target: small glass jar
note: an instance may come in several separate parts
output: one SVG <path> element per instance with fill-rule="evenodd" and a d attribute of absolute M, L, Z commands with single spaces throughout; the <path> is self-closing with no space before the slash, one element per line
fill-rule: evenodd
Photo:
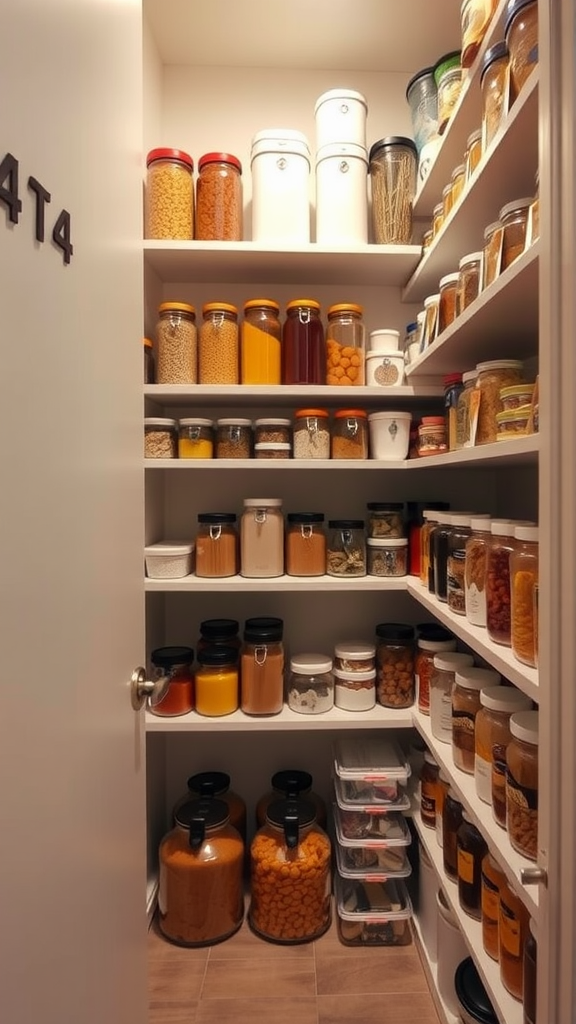
<path fill-rule="evenodd" d="M 177 458 L 177 421 L 168 418 L 158 417 L 146 417 L 144 421 L 144 457 L 154 459 Z"/>
<path fill-rule="evenodd" d="M 250 419 L 234 417 L 235 418 L 221 418 L 216 421 L 216 434 L 215 457 L 222 459 L 247 459 L 251 457 L 252 451 L 252 423 Z"/>
<path fill-rule="evenodd" d="M 444 802 L 442 815 L 443 863 L 444 871 L 453 881 L 457 881 L 458 875 L 458 862 L 457 835 L 462 822 L 463 806 L 457 798 L 454 790 L 449 786 Z"/>
<path fill-rule="evenodd" d="M 508 521 L 495 520 L 491 521 L 491 536 L 486 555 L 486 626 L 490 639 L 507 647 L 511 646 L 510 575 L 510 557 L 514 547 L 514 524 Z"/>
<path fill-rule="evenodd" d="M 254 457 L 257 459 L 263 459 L 282 460 L 291 458 L 291 445 L 287 443 L 262 442 L 254 444 Z"/>
<path fill-rule="evenodd" d="M 537 1024 L 536 1012 L 537 1006 L 537 926 L 535 920 L 529 919 L 529 930 L 525 940 L 523 956 L 523 993 L 522 997 L 524 1018 L 524 1024 Z"/>
<path fill-rule="evenodd" d="M 432 828 L 436 828 L 436 799 L 439 771 L 439 766 L 433 756 L 429 751 L 425 751 L 424 756 L 424 764 L 421 770 L 420 777 L 420 812 L 423 825 Z"/>
<path fill-rule="evenodd" d="M 452 652 L 456 650 L 456 639 L 443 627 L 434 623 L 417 626 L 417 650 L 415 662 L 415 679 L 419 713 L 430 716 L 430 682 L 434 666 L 433 662 L 435 654 L 445 652 Z"/>
<path fill-rule="evenodd" d="M 440 767 L 438 778 L 436 797 L 436 840 L 441 849 L 443 846 L 443 826 L 444 808 L 449 789 L 450 779 L 447 773 Z"/>
<path fill-rule="evenodd" d="M 414 704 L 415 694 L 414 663 L 415 641 L 414 627 L 403 623 L 381 623 L 376 626 L 377 701 L 383 706 L 397 709 L 410 707 Z"/>
<path fill-rule="evenodd" d="M 240 369 L 241 383 L 247 385 L 279 385 L 281 381 L 281 336 L 282 330 L 279 318 L 279 304 L 273 300 L 263 298 L 248 300 L 244 305 L 244 318 L 241 326 L 240 359 Z"/>
<path fill-rule="evenodd" d="M 501 679 L 500 674 L 493 670 L 474 667 L 459 667 L 455 670 L 455 679 L 452 690 L 452 753 L 455 766 L 468 774 L 474 774 L 475 758 L 475 724 L 476 716 L 481 707 L 480 692 L 482 688 L 499 686 Z"/>
<path fill-rule="evenodd" d="M 522 361 L 501 359 L 479 363 L 476 368 L 478 372 L 476 386 L 480 392 L 480 397 L 475 444 L 478 445 L 496 442 L 497 428 L 496 414 L 504 410 L 500 396 L 501 389 L 509 385 L 522 383 L 523 377 L 523 366 Z"/>
<path fill-rule="evenodd" d="M 335 694 L 334 702 L 336 706 L 344 710 L 358 712 L 370 710 L 376 705 L 376 668 L 363 671 L 358 671 L 347 668 L 338 669 L 334 668 Z"/>
<path fill-rule="evenodd" d="M 372 204 L 371 209 L 374 240 L 377 244 L 410 244 L 412 239 L 412 210 L 416 187 L 417 153 L 416 145 L 412 139 L 400 136 L 388 136 L 378 141 L 371 147 L 369 155 L 369 170 L 371 182 Z"/>
<path fill-rule="evenodd" d="M 336 459 L 358 459 L 363 460 L 368 458 L 368 421 L 366 412 L 358 409 L 344 409 L 335 411 L 331 440 L 331 458 Z"/>
<path fill-rule="evenodd" d="M 352 577 L 365 576 L 367 572 L 366 556 L 365 525 L 363 520 L 330 520 L 328 524 L 329 530 L 326 571 L 327 575 L 341 577 Z"/>
<path fill-rule="evenodd" d="M 481 869 L 483 860 L 488 851 L 487 845 L 480 832 L 472 822 L 466 811 L 462 811 L 462 823 L 459 828 L 457 834 L 458 897 L 460 906 L 468 915 L 477 920 L 481 921 Z"/>
<path fill-rule="evenodd" d="M 290 513 L 287 518 L 285 560 L 287 576 L 323 576 L 326 572 L 326 538 L 323 526 L 325 516 L 321 513 Z"/>
<path fill-rule="evenodd" d="M 494 819 L 501 827 L 506 827 L 506 748 L 511 740 L 511 736 L 509 723 L 511 715 L 518 711 L 531 709 L 532 705 L 530 698 L 514 687 L 489 686 L 480 690 L 480 709 L 476 715 L 475 728 L 475 747 L 474 770 L 476 794 L 479 798 L 492 807 Z"/>
<path fill-rule="evenodd" d="M 481 872 L 481 905 L 482 939 L 484 951 L 495 961 L 499 961 L 499 925 L 500 903 L 500 889 L 505 880 L 505 876 L 490 853 L 486 853 L 482 861 Z"/>
<path fill-rule="evenodd" d="M 357 673 L 369 672 L 375 669 L 375 655 L 376 649 L 374 644 L 368 643 L 346 643 L 337 643 L 334 650 L 334 666 L 335 670 L 352 674 Z"/>
<path fill-rule="evenodd" d="M 375 502 L 368 502 L 367 506 L 368 514 L 368 537 L 384 539 L 398 539 L 406 536 L 404 517 L 404 503 L 398 502 L 393 503 Z"/>
<path fill-rule="evenodd" d="M 436 238 L 443 226 L 444 220 L 444 208 L 442 202 L 435 205 L 433 209 L 432 235 L 434 240 Z"/>
<path fill-rule="evenodd" d="M 156 384 L 195 384 L 197 380 L 197 333 L 195 308 L 189 304 L 170 301 L 162 303 L 158 309 L 158 320 L 156 326 Z"/>
<path fill-rule="evenodd" d="M 422 514 L 423 522 L 420 541 L 421 553 L 421 563 L 420 580 L 422 584 L 428 587 L 431 567 L 430 551 L 431 549 L 430 539 L 433 528 L 437 525 L 441 511 L 433 509 L 424 509 Z"/>
<path fill-rule="evenodd" d="M 226 385 L 239 383 L 239 343 L 238 310 L 234 305 L 222 302 L 211 302 L 202 305 L 203 321 L 199 332 L 198 355 L 198 383 L 203 384 L 221 384 Z"/>
<path fill-rule="evenodd" d="M 452 324 L 456 318 L 457 313 L 456 308 L 456 299 L 459 277 L 458 273 L 450 273 L 441 278 L 439 285 L 439 292 L 440 296 L 439 305 L 439 311 L 438 334 L 440 334 Z"/>
<path fill-rule="evenodd" d="M 465 184 L 465 164 L 460 164 L 453 170 L 451 178 L 452 208 L 458 203 L 458 202 L 464 190 Z"/>
<path fill-rule="evenodd" d="M 187 714 L 194 709 L 194 679 L 193 670 L 194 652 L 190 647 L 161 647 L 152 651 L 151 656 L 154 678 L 168 677 L 169 681 L 168 687 L 162 699 L 157 703 L 150 705 L 149 710 L 157 716 L 170 717 Z"/>
<path fill-rule="evenodd" d="M 155 363 L 153 351 L 153 342 L 147 338 L 143 338 L 144 364 L 144 384 L 155 384 Z"/>
<path fill-rule="evenodd" d="M 330 438 L 329 415 L 328 411 L 324 409 L 309 408 L 297 410 L 294 415 L 293 450 L 294 459 L 330 459 Z"/>
<path fill-rule="evenodd" d="M 198 159 L 198 175 L 196 187 L 196 217 L 195 236 L 196 240 L 241 241 L 243 236 L 242 183 L 241 179 L 242 169 L 240 160 L 231 154 L 219 152 L 209 152 Z"/>
<path fill-rule="evenodd" d="M 211 646 L 221 646 L 234 647 L 238 653 L 240 647 L 239 628 L 239 624 L 238 620 L 229 618 L 214 618 L 201 621 L 199 629 L 199 639 L 197 643 L 197 652 Z"/>
<path fill-rule="evenodd" d="M 291 420 L 284 418 L 261 418 L 254 421 L 254 439 L 255 443 L 291 444 L 292 440 Z"/>
<path fill-rule="evenodd" d="M 503 234 L 501 272 L 507 268 L 525 252 L 528 214 L 532 201 L 531 196 L 517 200 L 505 205 L 499 212 L 499 219 L 502 225 Z"/>
<path fill-rule="evenodd" d="M 445 418 L 442 416 L 424 416 L 418 426 L 418 457 L 425 457 L 433 455 L 442 454 L 448 451 L 448 445 L 446 435 L 446 429 Z"/>
<path fill-rule="evenodd" d="M 514 533 L 515 546 L 510 555 L 511 639 L 512 651 L 517 660 L 532 667 L 536 667 L 537 637 L 537 623 L 535 617 L 535 592 L 538 586 L 538 527 L 516 526 Z"/>
<path fill-rule="evenodd" d="M 286 319 L 284 323 L 281 352 L 282 370 L 282 383 L 293 385 L 305 384 L 312 385 L 324 385 L 326 381 L 326 349 L 324 329 L 320 316 L 320 304 L 314 299 L 294 299 L 286 305 Z"/>
<path fill-rule="evenodd" d="M 330 307 L 327 312 L 326 350 L 327 354 L 326 384 L 338 386 L 362 386 L 365 382 L 365 330 L 362 306 L 353 304 L 337 304 Z"/>
<path fill-rule="evenodd" d="M 210 799 L 208 800 L 219 799 L 227 805 L 232 826 L 237 829 L 244 842 L 246 838 L 246 805 L 241 796 L 230 789 L 231 778 L 227 773 L 218 771 L 199 772 L 187 779 L 187 793 L 176 802 L 174 809 L 175 816 L 183 805 L 191 800 Z"/>
<path fill-rule="evenodd" d="M 461 51 L 454 51 L 441 57 L 434 67 L 434 77 L 438 92 L 438 135 L 443 134 L 457 104 L 462 85 Z"/>
<path fill-rule="evenodd" d="M 452 186 L 450 181 L 443 189 L 442 194 L 443 216 L 444 222 L 446 221 L 453 207 L 453 199 Z"/>
<path fill-rule="evenodd" d="M 465 255 L 460 259 L 456 300 L 456 316 L 461 315 L 468 306 L 472 304 L 480 293 L 483 256 L 483 252 L 479 251 Z"/>
<path fill-rule="evenodd" d="M 455 680 L 455 671 L 473 665 L 473 656 L 460 652 L 443 652 L 434 656 L 433 669 L 430 684 L 430 721 L 432 734 L 437 739 L 446 743 L 452 743 L 452 691 Z"/>
<path fill-rule="evenodd" d="M 194 417 L 179 420 L 178 457 L 184 459 L 212 459 L 214 451 L 214 424 L 212 420 Z"/>
<path fill-rule="evenodd" d="M 431 245 L 434 237 L 434 232 L 432 227 L 423 233 L 422 238 L 422 250 L 421 255 L 423 257 Z"/>
<path fill-rule="evenodd" d="M 368 575 L 384 577 L 398 577 L 407 575 L 408 565 L 408 538 L 367 538 L 367 569 Z"/>
<path fill-rule="evenodd" d="M 460 394 L 463 389 L 462 377 L 462 373 L 454 373 L 445 376 L 443 380 L 446 434 L 448 449 L 452 451 L 456 450 L 457 444 L 457 407 Z"/>
<path fill-rule="evenodd" d="M 210 717 L 219 717 L 231 714 L 238 709 L 239 697 L 238 655 L 236 648 L 223 646 L 209 646 L 197 652 L 198 665 L 196 673 L 196 709 L 199 714 Z"/>
<path fill-rule="evenodd" d="M 425 352 L 428 347 L 434 342 L 438 334 L 438 320 L 440 296 L 438 293 L 428 296 L 424 300 L 424 313 L 425 313 L 423 334 L 421 344 L 421 353 Z"/>
<path fill-rule="evenodd" d="M 236 525 L 237 516 L 233 513 L 202 513 L 197 515 L 198 527 L 195 544 L 196 560 L 196 576 L 204 578 L 222 578 L 237 575 L 239 567 L 238 536 Z"/>
<path fill-rule="evenodd" d="M 256 805 L 256 823 L 258 828 L 265 824 L 268 808 L 274 802 L 280 800 L 304 800 L 314 806 L 317 821 L 322 828 L 326 829 L 327 819 L 326 805 L 320 796 L 312 789 L 313 783 L 313 777 L 309 772 L 296 769 L 286 769 L 274 773 L 270 779 L 271 790 L 260 797 Z"/>
<path fill-rule="evenodd" d="M 245 577 L 254 578 L 272 578 L 284 574 L 284 522 L 282 512 L 282 498 L 250 498 L 244 500 L 244 509 L 241 520 L 240 537 L 240 574 Z"/>
<path fill-rule="evenodd" d="M 329 710 L 334 706 L 334 688 L 333 663 L 330 657 L 320 654 L 301 654 L 292 656 L 290 660 L 290 674 L 287 686 L 287 703 L 292 710 L 300 713 L 309 715 L 320 714 Z"/>
<path fill-rule="evenodd" d="M 482 101 L 483 148 L 486 152 L 507 116 L 508 80 L 508 68 L 509 64 L 508 49 L 504 41 L 499 41 L 487 50 L 483 57 L 480 78 Z"/>
<path fill-rule="evenodd" d="M 482 129 L 477 129 L 469 135 L 466 145 L 465 158 L 465 169 L 466 184 L 468 184 L 480 162 L 482 157 Z"/>
<path fill-rule="evenodd" d="M 500 977 L 503 985 L 514 998 L 521 1001 L 523 992 L 523 952 L 529 925 L 529 913 L 505 878 L 500 887 L 499 916 L 499 949 Z"/>
<path fill-rule="evenodd" d="M 284 674 L 283 620 L 275 617 L 260 617 L 246 619 L 240 660 L 241 668 L 241 708 L 244 713 L 257 716 L 278 714 L 282 710 Z"/>
<path fill-rule="evenodd" d="M 482 288 L 483 290 L 495 281 L 501 272 L 503 233 L 502 223 L 498 220 L 488 225 L 484 231 L 483 265 Z"/>
<path fill-rule="evenodd" d="M 447 601 L 448 607 L 457 614 L 465 615 L 465 553 L 466 543 L 471 533 L 471 516 L 462 514 L 451 514 L 451 527 L 447 541 L 448 546 L 446 570 L 446 579 Z"/>
<path fill-rule="evenodd" d="M 537 0 L 516 0 L 507 6 L 505 30 L 505 37 L 510 56 L 511 98 L 515 99 L 538 63 L 538 7 Z"/>
<path fill-rule="evenodd" d="M 510 719 L 510 730 L 512 738 L 506 750 L 506 822 L 510 843 L 516 851 L 534 862 L 537 858 L 538 843 L 538 712 L 532 710 L 513 713 Z"/>
<path fill-rule="evenodd" d="M 471 398 L 472 392 L 475 387 L 477 376 L 477 370 L 466 371 L 462 376 L 463 389 L 458 398 L 457 412 L 456 445 L 457 450 L 471 446 Z"/>
<path fill-rule="evenodd" d="M 194 237 L 194 213 L 193 160 L 186 152 L 176 149 L 158 148 L 150 151 L 147 156 L 147 177 L 145 195 L 145 237 L 149 239 L 180 239 L 189 240 Z"/>
<path fill-rule="evenodd" d="M 465 551 L 465 572 L 464 576 L 465 596 L 465 612 L 467 620 L 474 625 L 486 627 L 486 576 L 487 554 L 491 536 L 491 522 L 490 518 L 472 516 L 470 520 L 471 536 L 466 540 Z"/>

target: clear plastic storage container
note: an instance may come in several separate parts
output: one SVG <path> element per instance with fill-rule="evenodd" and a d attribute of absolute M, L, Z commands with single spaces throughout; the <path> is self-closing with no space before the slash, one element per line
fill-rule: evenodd
<path fill-rule="evenodd" d="M 290 660 L 290 673 L 287 685 L 287 703 L 292 710 L 304 714 L 320 714 L 331 709 L 334 704 L 334 688 L 333 663 L 331 658 L 324 654 L 305 654 L 293 655 Z"/>
<path fill-rule="evenodd" d="M 336 880 L 337 920 L 338 933 L 341 943 L 350 946 L 401 946 L 410 944 L 412 940 L 410 925 L 412 910 L 409 896 L 402 882 L 392 879 L 382 882 L 355 881 L 350 879 L 343 879 L 337 874 Z"/>

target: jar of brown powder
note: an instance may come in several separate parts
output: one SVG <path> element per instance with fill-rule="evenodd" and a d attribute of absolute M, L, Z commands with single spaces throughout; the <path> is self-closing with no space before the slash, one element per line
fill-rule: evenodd
<path fill-rule="evenodd" d="M 270 617 L 257 617 L 246 620 L 240 661 L 241 673 L 241 710 L 250 715 L 274 715 L 281 711 L 283 703 L 284 666 L 283 633 L 283 619 Z"/>
<path fill-rule="evenodd" d="M 291 576 L 320 576 L 326 574 L 326 537 L 323 529 L 324 517 L 323 513 L 292 513 L 287 515 L 286 548 L 286 573 Z"/>

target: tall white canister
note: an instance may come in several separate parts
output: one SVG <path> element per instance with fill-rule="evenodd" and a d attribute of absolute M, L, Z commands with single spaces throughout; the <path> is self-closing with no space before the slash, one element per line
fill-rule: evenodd
<path fill-rule="evenodd" d="M 316 162 L 316 242 L 326 245 L 366 244 L 368 236 L 367 175 L 368 161 L 366 147 L 348 143 L 335 143 L 318 150 Z"/>
<path fill-rule="evenodd" d="M 252 240 L 274 243 L 308 244 L 310 240 L 310 209 L 309 186 L 311 161 L 309 144 L 305 135 L 297 130 L 272 128 L 260 131 L 253 137 L 251 151 L 252 193 Z"/>
<path fill-rule="evenodd" d="M 360 92 L 351 90 L 336 88 L 323 93 L 317 100 L 315 106 L 316 134 L 316 145 L 318 150 L 327 145 L 338 143 L 347 143 L 366 147 L 366 139 L 367 100 Z"/>

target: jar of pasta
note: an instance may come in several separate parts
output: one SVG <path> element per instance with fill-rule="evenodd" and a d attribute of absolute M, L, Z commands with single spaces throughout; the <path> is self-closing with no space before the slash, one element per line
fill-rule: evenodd
<path fill-rule="evenodd" d="M 511 264 L 523 254 L 526 244 L 528 214 L 532 201 L 532 197 L 527 197 L 508 203 L 500 210 L 499 217 L 502 227 L 502 251 L 501 272 L 508 268 Z"/>
<path fill-rule="evenodd" d="M 198 530 L 196 538 L 196 576 L 206 578 L 218 578 L 234 576 L 238 573 L 239 564 L 238 551 L 238 536 L 236 526 L 237 516 L 233 513 L 200 513 L 197 518 L 198 522 Z"/>
<path fill-rule="evenodd" d="M 151 653 L 152 672 L 155 678 L 167 680 L 167 686 L 159 701 L 149 701 L 149 710 L 156 715 L 163 717 L 173 717 L 186 714 L 193 710 L 195 705 L 193 668 L 194 652 L 190 647 L 172 646 L 154 649 Z"/>
<path fill-rule="evenodd" d="M 179 458 L 186 459 L 209 459 L 213 457 L 213 429 L 214 425 L 212 420 L 201 418 L 193 417 L 179 420 L 179 429 L 178 452 Z"/>
<path fill-rule="evenodd" d="M 480 710 L 480 692 L 482 688 L 498 686 L 502 680 L 500 674 L 493 670 L 467 666 L 455 670 L 455 679 L 452 691 L 452 752 L 455 766 L 468 774 L 474 774 L 475 756 L 475 717 Z"/>
<path fill-rule="evenodd" d="M 188 240 L 194 238 L 194 212 L 193 161 L 189 154 L 179 149 L 158 148 L 150 151 L 147 156 L 147 177 L 145 195 L 145 237 L 149 239 L 179 239 Z"/>
<path fill-rule="evenodd" d="M 343 409 L 335 411 L 331 441 L 331 458 L 336 459 L 368 459 L 368 425 L 367 414 L 364 410 L 354 409 Z"/>
<path fill-rule="evenodd" d="M 330 576 L 365 576 L 367 572 L 365 532 L 364 531 L 364 520 L 330 520 L 328 523 L 329 531 L 326 572 Z"/>
<path fill-rule="evenodd" d="M 216 439 L 215 452 L 216 458 L 239 459 L 245 459 L 250 458 L 252 450 L 252 420 L 236 417 L 231 418 L 221 418 L 216 421 Z"/>
<path fill-rule="evenodd" d="M 480 77 L 482 100 L 483 150 L 486 151 L 503 123 L 507 113 L 508 83 L 508 49 L 504 41 L 499 41 L 487 50 L 482 61 Z"/>
<path fill-rule="evenodd" d="M 422 714 L 430 716 L 430 684 L 433 668 L 434 655 L 438 653 L 456 651 L 456 639 L 443 627 L 434 623 L 428 623 L 417 626 L 417 649 L 415 663 L 415 681 L 417 693 L 418 709 Z"/>
<path fill-rule="evenodd" d="M 514 531 L 515 545 L 510 555 L 511 628 L 511 642 L 513 654 L 520 662 L 535 667 L 537 644 L 535 614 L 535 590 L 538 585 L 538 527 L 516 526 Z"/>
<path fill-rule="evenodd" d="M 439 284 L 439 295 L 440 293 L 439 308 L 438 335 L 440 334 L 456 320 L 456 299 L 459 277 L 459 273 L 451 273 L 441 278 Z"/>
<path fill-rule="evenodd" d="M 414 627 L 403 623 L 380 623 L 376 627 L 377 701 L 384 706 L 392 708 L 407 708 L 413 705 L 415 697 L 414 662 Z"/>
<path fill-rule="evenodd" d="M 221 152 L 209 152 L 198 159 L 198 175 L 196 189 L 196 218 L 195 239 L 202 240 L 241 241 L 243 236 L 242 183 L 241 179 L 242 169 L 240 160 L 234 155 Z"/>
<path fill-rule="evenodd" d="M 531 860 L 537 860 L 538 835 L 538 711 L 531 710 L 512 713 L 510 720 L 510 730 L 512 738 L 506 750 L 506 819 L 507 829 L 511 844 L 519 853 Z"/>
<path fill-rule="evenodd" d="M 494 960 L 499 961 L 499 924 L 500 902 L 500 889 L 506 878 L 491 855 L 488 851 L 483 858 L 481 866 L 481 906 L 482 940 L 484 951 Z"/>
<path fill-rule="evenodd" d="M 303 800 L 313 805 L 317 822 L 322 828 L 326 828 L 327 818 L 326 806 L 322 798 L 313 789 L 313 777 L 309 772 L 298 769 L 284 769 L 273 774 L 270 781 L 271 790 L 259 798 L 256 805 L 256 824 L 258 829 L 265 824 L 268 808 L 273 802 L 281 800 Z"/>
<path fill-rule="evenodd" d="M 255 298 L 244 303 L 244 317 L 241 327 L 240 355 L 241 359 L 240 375 L 242 384 L 251 385 L 279 385 L 281 381 L 281 326 L 279 318 L 279 304 L 273 300 Z"/>
<path fill-rule="evenodd" d="M 158 320 L 156 326 L 156 384 L 193 384 L 197 382 L 197 336 L 195 308 L 189 304 L 171 301 L 162 303 L 158 309 Z"/>
<path fill-rule="evenodd" d="M 252 578 L 272 578 L 284 574 L 284 522 L 282 512 L 282 498 L 246 498 L 244 502 L 244 509 L 241 520 L 240 541 L 240 575 Z"/>
<path fill-rule="evenodd" d="M 224 772 L 216 771 L 207 771 L 195 774 L 187 779 L 187 793 L 176 802 L 174 809 L 174 815 L 186 803 L 192 800 L 207 799 L 217 799 L 222 801 L 227 805 L 231 824 L 238 830 L 244 842 L 246 837 L 246 805 L 242 797 L 230 788 L 231 782 L 230 775 Z"/>
<path fill-rule="evenodd" d="M 241 710 L 250 715 L 277 715 L 283 708 L 284 671 L 283 624 L 282 619 L 271 617 L 248 618 L 245 623 L 241 656 Z"/>
<path fill-rule="evenodd" d="M 210 717 L 219 717 L 231 714 L 238 709 L 239 697 L 238 655 L 236 647 L 218 646 L 209 646 L 197 652 L 198 665 L 195 678 L 196 686 L 196 709 L 199 714 Z"/>
<path fill-rule="evenodd" d="M 510 647 L 511 643 L 510 580 L 510 556 L 514 547 L 514 524 L 504 520 L 492 520 L 491 525 L 491 537 L 488 547 L 486 565 L 486 626 L 490 639 L 497 643 Z"/>
<path fill-rule="evenodd" d="M 456 315 L 460 315 L 477 298 L 480 293 L 483 257 L 483 252 L 479 251 L 465 255 L 459 262 L 459 269 L 456 302 Z"/>
<path fill-rule="evenodd" d="M 523 379 L 523 365 L 521 361 L 512 359 L 503 359 L 484 362 L 477 364 L 478 375 L 476 385 L 480 393 L 477 428 L 475 442 L 478 445 L 495 442 L 497 437 L 497 427 L 496 414 L 502 411 L 503 407 L 500 395 L 500 390 L 508 385 L 521 383 Z"/>
<path fill-rule="evenodd" d="M 473 823 L 465 810 L 462 810 L 462 822 L 457 833 L 457 845 L 458 897 L 460 906 L 468 915 L 477 920 L 481 921 L 481 870 L 483 860 L 488 851 L 487 845 L 478 829 Z"/>
<path fill-rule="evenodd" d="M 502 250 L 503 232 L 501 223 L 499 220 L 489 224 L 484 231 L 484 250 L 482 289 L 486 288 L 495 281 L 501 272 Z"/>
<path fill-rule="evenodd" d="M 290 660 L 290 673 L 287 685 L 287 702 L 289 707 L 296 712 L 309 715 L 320 714 L 331 709 L 334 704 L 334 679 L 332 658 L 325 655 L 312 653 L 293 655 Z"/>
<path fill-rule="evenodd" d="M 285 558 L 286 562 L 286 573 L 290 576 L 323 576 L 326 572 L 326 539 L 323 526 L 325 516 L 321 513 L 290 513 L 287 517 L 286 542 Z"/>
<path fill-rule="evenodd" d="M 295 459 L 330 459 L 330 439 L 329 414 L 327 410 L 311 408 L 297 410 L 294 415 L 293 446 L 293 454 Z"/>
<path fill-rule="evenodd" d="M 422 823 L 428 827 L 435 828 L 436 824 L 436 795 L 439 771 L 439 766 L 433 756 L 429 751 L 425 751 L 424 756 L 424 764 L 421 770 L 420 777 L 420 811 Z"/>
<path fill-rule="evenodd" d="M 487 804 L 491 804 L 494 818 L 499 825 L 506 827 L 506 749 L 511 739 L 510 726 L 510 718 L 513 713 L 531 709 L 532 705 L 530 698 L 514 687 L 497 685 L 482 688 L 480 692 L 480 708 L 475 719 L 475 745 L 474 768 L 476 795 Z"/>
<path fill-rule="evenodd" d="M 330 306 L 327 312 L 326 350 L 327 358 L 326 381 L 327 385 L 356 386 L 365 384 L 364 370 L 365 366 L 365 330 L 362 307 L 355 304 L 342 303 Z"/>
<path fill-rule="evenodd" d="M 433 668 L 430 684 L 430 720 L 432 734 L 438 740 L 448 743 L 452 743 L 452 691 L 454 684 L 456 670 L 473 665 L 473 657 L 463 652 L 444 652 L 434 655 Z"/>
<path fill-rule="evenodd" d="M 500 977 L 503 985 L 514 998 L 521 1001 L 523 992 L 523 952 L 529 925 L 529 912 L 505 878 L 500 885 L 499 914 L 499 947 Z"/>
<path fill-rule="evenodd" d="M 203 323 L 200 329 L 198 351 L 198 383 L 203 384 L 239 384 L 239 344 L 238 311 L 235 306 L 222 302 L 205 303 L 202 309 Z"/>
<path fill-rule="evenodd" d="M 477 129 L 470 134 L 467 140 L 465 154 L 466 184 L 469 182 L 482 158 L 482 129 Z"/>

